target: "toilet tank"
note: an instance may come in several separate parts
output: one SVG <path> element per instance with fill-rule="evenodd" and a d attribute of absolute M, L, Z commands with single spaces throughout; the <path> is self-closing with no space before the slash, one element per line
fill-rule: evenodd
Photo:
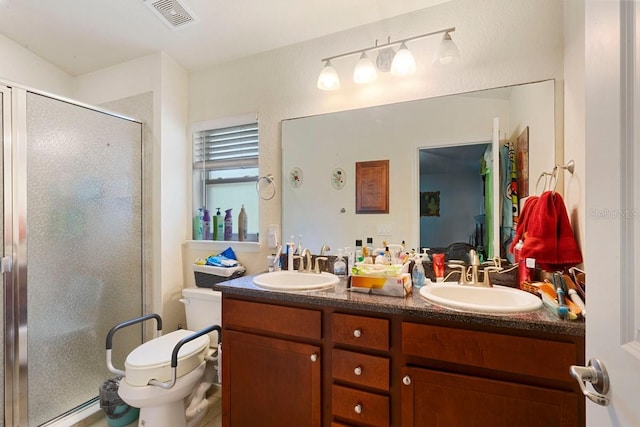
<path fill-rule="evenodd" d="M 182 293 L 183 298 L 180 301 L 184 304 L 187 324 L 186 328 L 192 331 L 196 331 L 212 325 L 218 325 L 222 326 L 221 317 L 221 292 L 212 290 L 207 288 L 183 288 Z M 217 334 L 214 332 L 209 334 L 211 345 L 215 347 L 218 341 Z"/>

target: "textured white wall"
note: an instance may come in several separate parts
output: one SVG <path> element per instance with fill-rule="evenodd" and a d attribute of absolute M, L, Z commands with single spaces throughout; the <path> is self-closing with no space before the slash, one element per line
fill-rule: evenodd
<path fill-rule="evenodd" d="M 31 88 L 65 97 L 71 97 L 73 79 L 70 75 L 48 62 L 32 53 L 28 50 L 0 34 L 0 83 L 14 83 L 24 87 Z"/>
<path fill-rule="evenodd" d="M 563 3 L 556 0 L 488 0 L 480 2 L 472 0 L 454 0 L 444 4 L 377 23 L 239 60 L 212 68 L 191 73 L 189 88 L 189 123 L 255 111 L 260 114 L 261 154 L 261 174 L 272 173 L 282 184 L 280 156 L 280 121 L 284 119 L 424 98 L 554 78 L 561 82 L 563 78 Z M 316 80 L 321 67 L 321 58 L 372 45 L 375 40 L 398 39 L 453 26 L 457 29 L 452 35 L 463 56 L 463 64 L 457 69 L 435 69 L 429 66 L 433 50 L 439 39 L 435 36 L 409 43 L 419 65 L 417 73 L 408 79 L 395 79 L 389 75 L 382 75 L 375 84 L 361 87 L 351 82 L 349 77 L 357 57 L 338 59 L 334 63 L 342 79 L 342 89 L 335 92 L 321 92 L 316 87 Z M 269 201 L 263 201 L 260 206 L 260 234 L 266 236 L 268 224 L 280 224 L 280 195 Z M 242 256 L 242 260 L 253 273 L 265 268 L 268 249 L 262 246 L 258 252 Z M 185 284 L 192 284 L 189 261 L 208 250 L 200 245 L 197 251 L 185 251 Z"/>

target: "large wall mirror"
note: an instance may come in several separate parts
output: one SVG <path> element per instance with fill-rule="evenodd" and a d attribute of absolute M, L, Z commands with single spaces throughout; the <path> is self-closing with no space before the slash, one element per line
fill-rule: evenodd
<path fill-rule="evenodd" d="M 500 176 L 499 147 L 510 141 L 520 145 L 515 155 L 520 159 L 518 175 L 528 177 L 528 196 L 541 191 L 535 188 L 538 176 L 553 169 L 556 162 L 555 113 L 555 81 L 548 80 L 512 86 L 287 120 L 282 121 L 282 222 L 283 240 L 288 241 L 291 236 L 315 253 L 326 243 L 334 249 L 354 246 L 356 239 L 374 238 L 374 247 L 381 247 L 384 241 L 393 244 L 405 241 L 407 248 L 431 247 L 443 250 L 455 243 L 478 244 L 479 235 L 494 252 L 499 250 L 501 238 L 502 192 L 497 182 L 493 188 L 487 187 L 480 174 L 484 160 L 491 160 L 493 178 Z M 357 213 L 356 191 L 368 191 L 374 201 L 379 197 L 388 197 L 388 213 Z M 381 180 L 366 176 L 356 176 L 357 163 L 388 160 L 388 184 L 380 190 Z M 485 214 L 491 209 L 498 227 L 491 227 Z M 492 240 L 486 241 L 490 229 L 494 229 Z M 487 147 L 492 147 L 491 155 L 487 157 Z"/>

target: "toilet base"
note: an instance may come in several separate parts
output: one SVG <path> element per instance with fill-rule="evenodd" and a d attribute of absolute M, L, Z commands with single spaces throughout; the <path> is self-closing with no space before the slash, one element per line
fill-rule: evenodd
<path fill-rule="evenodd" d="M 184 402 L 181 400 L 177 402 L 168 403 L 155 407 L 146 407 L 140 409 L 138 427 L 153 427 L 158 426 L 187 427 Z"/>

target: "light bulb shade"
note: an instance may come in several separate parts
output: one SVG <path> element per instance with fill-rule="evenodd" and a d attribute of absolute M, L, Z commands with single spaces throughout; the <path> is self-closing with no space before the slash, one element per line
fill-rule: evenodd
<path fill-rule="evenodd" d="M 458 49 L 456 45 L 451 38 L 450 34 L 448 32 L 444 34 L 440 44 L 437 49 L 434 55 L 434 60 L 433 62 L 435 65 L 444 66 L 457 63 L 460 61 L 460 54 Z"/>
<path fill-rule="evenodd" d="M 395 55 L 392 62 L 391 69 L 391 74 L 395 76 L 406 76 L 415 73 L 416 69 L 416 63 L 415 59 L 411 53 L 408 49 L 404 42 L 403 42 L 398 50 Z"/>
<path fill-rule="evenodd" d="M 318 77 L 317 84 L 318 89 L 327 91 L 336 90 L 340 88 L 340 84 L 339 77 L 336 70 L 332 65 L 330 61 L 327 61 L 320 74 Z"/>
<path fill-rule="evenodd" d="M 365 53 L 363 52 L 359 60 L 356 65 L 354 70 L 353 77 L 354 82 L 360 84 L 364 84 L 372 82 L 377 79 L 377 72 L 375 66 Z"/>

